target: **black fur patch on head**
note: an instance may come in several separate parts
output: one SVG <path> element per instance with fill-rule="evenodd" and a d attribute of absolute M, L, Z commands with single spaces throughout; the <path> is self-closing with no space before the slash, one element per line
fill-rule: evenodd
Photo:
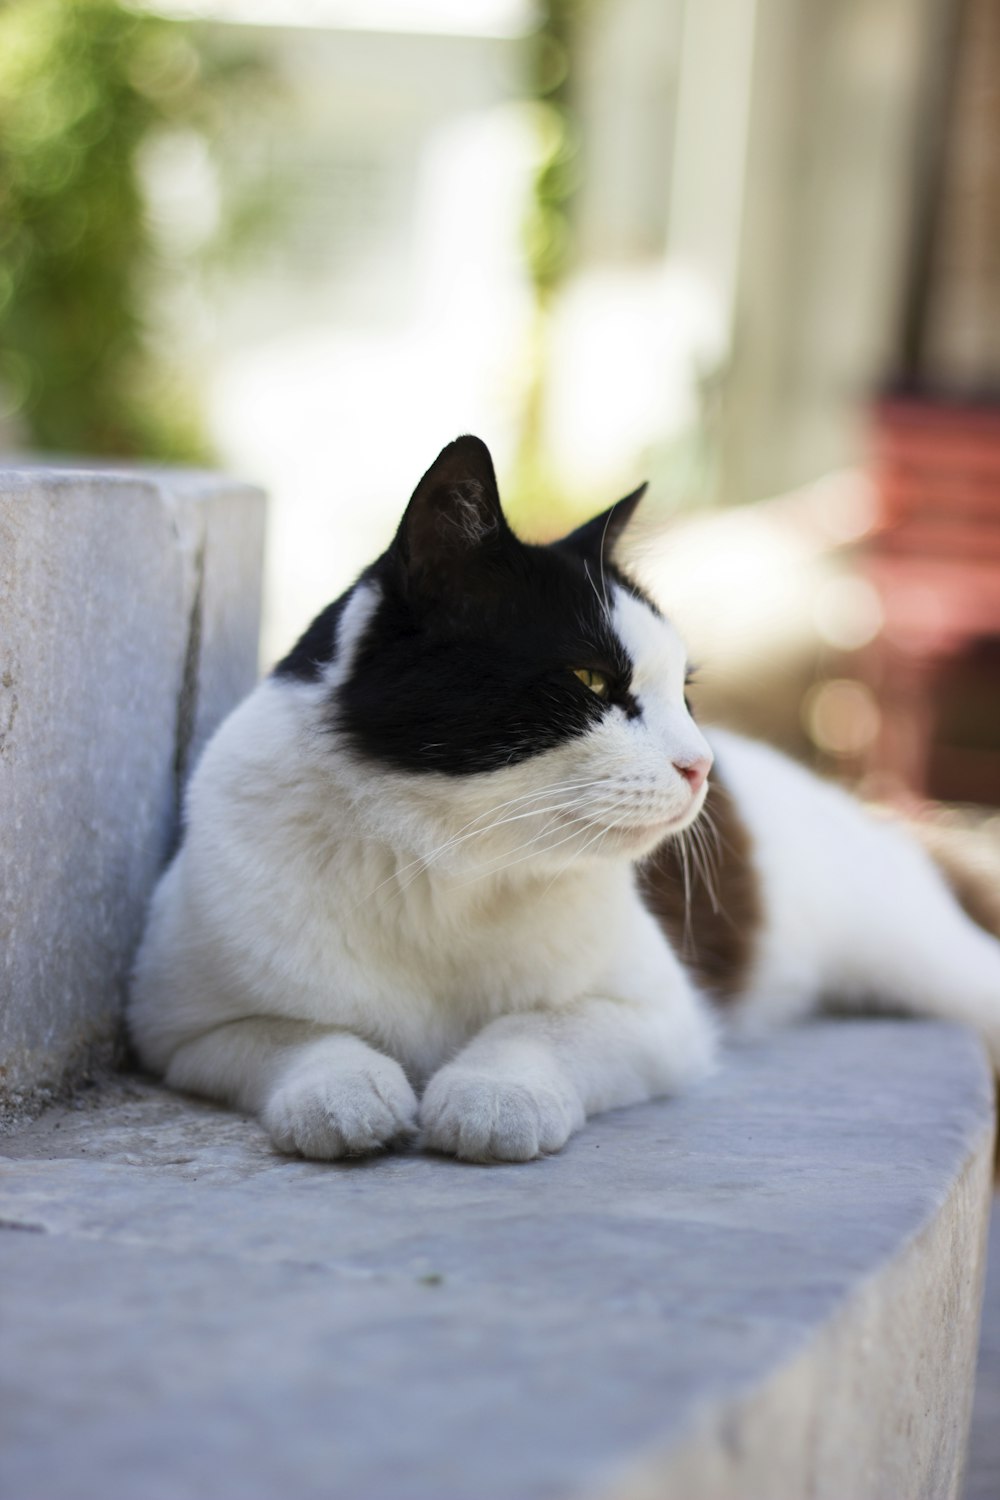
<path fill-rule="evenodd" d="M 362 758 L 399 770 L 460 775 L 489 771 L 514 764 L 584 733 L 607 713 L 639 713 L 630 692 L 631 664 L 609 618 L 614 583 L 631 586 L 601 552 L 611 528 L 603 517 L 549 547 L 521 543 L 503 517 L 489 453 L 476 438 L 461 438 L 446 448 L 419 483 L 391 547 L 363 576 L 363 584 L 378 590 L 379 602 L 355 648 L 348 678 L 334 691 L 329 721 Z M 277 670 L 282 675 L 303 675 L 302 668 L 316 660 L 315 645 L 330 628 L 327 610 Z M 602 699 L 573 674 L 584 667 L 604 674 L 611 688 Z"/>

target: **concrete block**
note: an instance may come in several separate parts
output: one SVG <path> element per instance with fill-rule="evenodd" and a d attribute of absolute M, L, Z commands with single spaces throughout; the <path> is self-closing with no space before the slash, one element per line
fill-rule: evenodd
<path fill-rule="evenodd" d="M 988 1253 L 988 1263 L 966 1478 L 963 1500 L 996 1500 L 1000 1493 L 1000 1194 L 994 1197 Z"/>
<path fill-rule="evenodd" d="M 126 975 L 151 889 L 173 837 L 180 784 L 195 752 L 222 716 L 254 683 L 256 665 L 263 498 L 258 492 L 206 475 L 38 469 L 0 469 L 0 1109 L 27 1106 L 113 1056 L 118 1041 Z"/>
<path fill-rule="evenodd" d="M 598 1117 L 556 1157 L 522 1166 L 483 1169 L 412 1153 L 355 1163 L 310 1163 L 276 1156 L 256 1122 L 128 1080 L 0 1142 L 0 1351 L 4 1493 L 76 1500 L 288 1500 L 800 1500 L 955 1500 L 960 1490 L 970 1408 L 992 1169 L 993 1082 L 977 1038 L 946 1024 L 878 1021 L 815 1024 L 730 1053 L 718 1075 L 689 1096 Z"/>
<path fill-rule="evenodd" d="M 263 495 L 245 485 L 213 474 L 173 471 L 159 474 L 162 496 L 173 508 L 179 541 L 194 564 L 194 589 L 187 642 L 186 672 L 177 742 L 182 780 L 186 778 L 215 728 L 255 682 L 258 669 L 264 517 Z"/>

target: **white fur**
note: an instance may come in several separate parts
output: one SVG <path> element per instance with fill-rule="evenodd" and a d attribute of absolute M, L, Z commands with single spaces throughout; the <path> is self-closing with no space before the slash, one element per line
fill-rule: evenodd
<path fill-rule="evenodd" d="M 712 1067 L 715 1025 L 686 972 L 636 893 L 633 862 L 695 818 L 703 801 L 677 769 L 711 754 L 683 704 L 685 649 L 671 626 L 624 590 L 614 589 L 612 620 L 632 659 L 639 717 L 615 708 L 593 731 L 515 765 L 473 776 L 405 775 L 361 764 L 331 730 L 325 710 L 332 686 L 344 677 L 377 599 L 372 585 L 362 584 L 341 616 L 337 658 L 318 686 L 268 679 L 225 722 L 208 747 L 188 789 L 186 839 L 155 894 L 134 977 L 130 1025 L 143 1060 L 176 1087 L 206 1094 L 259 1114 L 278 1148 L 320 1158 L 369 1152 L 420 1127 L 427 1146 L 476 1160 L 523 1160 L 560 1147 L 589 1114 L 682 1088 Z M 720 734 L 729 781 L 754 830 L 772 917 L 745 1010 L 748 1018 L 785 1019 L 802 1011 L 824 990 L 902 1000 L 921 1011 L 962 1015 L 984 1029 L 1000 1057 L 1000 947 L 965 921 L 917 850 L 773 752 Z M 909 933 L 899 895 L 919 914 Z"/>
<path fill-rule="evenodd" d="M 727 782 L 750 829 L 768 917 L 750 986 L 735 1019 L 750 1028 L 798 1019 L 826 999 L 841 1008 L 888 1007 L 967 1022 L 980 1031 L 995 1063 L 1000 1067 L 1000 942 L 973 923 L 955 902 L 929 856 L 894 823 L 871 816 L 843 791 L 823 782 L 770 748 L 718 730 L 712 735 Z"/>

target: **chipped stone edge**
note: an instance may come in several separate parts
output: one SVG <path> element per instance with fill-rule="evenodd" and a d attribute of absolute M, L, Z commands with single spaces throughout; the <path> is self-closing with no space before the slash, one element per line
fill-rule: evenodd
<path fill-rule="evenodd" d="M 809 1495 L 814 1500 L 884 1500 L 887 1495 L 907 1496 L 907 1500 L 960 1500 L 972 1411 L 994 1176 L 995 1106 L 940 1204 L 893 1256 L 871 1274 L 795 1356 L 751 1389 L 704 1411 L 682 1439 L 645 1455 L 586 1492 L 585 1500 L 769 1500 L 778 1495 Z"/>

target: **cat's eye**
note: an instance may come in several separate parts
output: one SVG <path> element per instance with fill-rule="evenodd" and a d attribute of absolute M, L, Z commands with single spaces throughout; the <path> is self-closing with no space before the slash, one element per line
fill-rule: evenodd
<path fill-rule="evenodd" d="M 580 681 L 600 698 L 605 699 L 610 695 L 610 681 L 604 673 L 593 669 L 582 668 L 574 670 L 574 674 Z"/>

